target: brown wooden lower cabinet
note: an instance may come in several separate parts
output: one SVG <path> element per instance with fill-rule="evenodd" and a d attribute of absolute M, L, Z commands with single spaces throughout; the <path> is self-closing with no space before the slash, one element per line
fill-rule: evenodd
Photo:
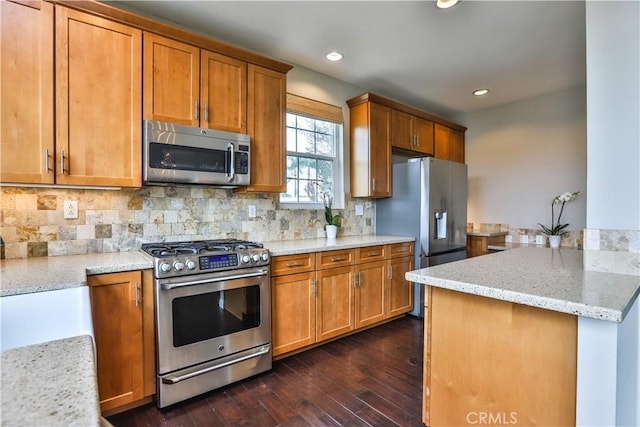
<path fill-rule="evenodd" d="M 506 232 L 504 235 L 492 236 L 479 236 L 467 235 L 467 257 L 469 258 L 477 256 L 485 255 L 489 253 L 488 246 L 493 245 L 504 245 Z"/>
<path fill-rule="evenodd" d="M 271 273 L 272 299 L 272 334 L 273 356 L 279 356 L 348 334 L 360 328 L 369 327 L 410 311 L 413 306 L 412 284 L 404 280 L 404 273 L 413 268 L 413 242 L 372 247 L 281 256 L 273 256 Z"/>
<path fill-rule="evenodd" d="M 155 356 L 153 281 L 151 270 L 145 270 L 89 276 L 88 283 L 90 290 L 91 307 L 97 356 L 97 367 L 99 396 L 101 412 L 111 414 L 136 406 L 136 402 L 145 403 L 144 398 L 155 394 Z"/>
<path fill-rule="evenodd" d="M 423 423 L 433 427 L 482 423 L 480 419 L 492 420 L 489 424 L 556 426 L 575 426 L 577 351 L 577 316 L 438 288 L 431 288 L 431 296 L 426 300 L 423 408 Z"/>

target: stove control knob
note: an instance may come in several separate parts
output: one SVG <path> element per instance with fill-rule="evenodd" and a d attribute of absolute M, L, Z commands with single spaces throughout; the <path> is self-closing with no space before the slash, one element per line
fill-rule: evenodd
<path fill-rule="evenodd" d="M 243 255 L 241 258 L 241 262 L 244 263 L 249 263 L 250 261 L 250 256 L 248 255 Z"/>
<path fill-rule="evenodd" d="M 265 252 L 261 256 L 262 261 L 266 262 L 267 261 L 269 260 L 269 254 Z"/>
<path fill-rule="evenodd" d="M 258 262 L 260 260 L 260 256 L 258 254 L 254 254 L 251 256 L 251 260 L 254 262 Z"/>
<path fill-rule="evenodd" d="M 196 267 L 196 263 L 192 260 L 187 260 L 185 264 L 187 268 L 187 269 L 192 270 Z"/>
<path fill-rule="evenodd" d="M 179 261 L 176 261 L 173 266 L 176 271 L 180 271 L 184 269 L 185 264 Z"/>
<path fill-rule="evenodd" d="M 164 263 L 161 263 L 159 267 L 161 271 L 166 273 L 167 272 L 171 271 L 171 265 L 163 262 Z"/>

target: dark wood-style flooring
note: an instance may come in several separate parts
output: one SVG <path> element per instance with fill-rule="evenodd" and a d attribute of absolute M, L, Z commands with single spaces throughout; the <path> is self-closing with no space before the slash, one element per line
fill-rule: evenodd
<path fill-rule="evenodd" d="M 116 427 L 164 426 L 168 427 L 239 426 L 421 426 L 421 406 L 423 343 L 423 321 L 407 315 L 398 320 L 338 340 L 274 363 L 271 371 L 228 386 L 161 410 L 151 404 L 107 418 Z"/>

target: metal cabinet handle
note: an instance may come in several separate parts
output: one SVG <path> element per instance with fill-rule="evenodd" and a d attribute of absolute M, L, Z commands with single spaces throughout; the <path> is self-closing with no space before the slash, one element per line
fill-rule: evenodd
<path fill-rule="evenodd" d="M 65 172 L 64 163 L 64 150 L 61 150 L 61 163 L 60 161 L 61 167 L 61 173 L 63 176 Z"/>
<path fill-rule="evenodd" d="M 372 190 L 375 191 L 376 187 L 376 178 L 373 178 L 372 181 Z"/>
<path fill-rule="evenodd" d="M 379 256 L 381 256 L 381 253 L 373 252 L 371 252 L 367 254 L 368 257 Z"/>
<path fill-rule="evenodd" d="M 408 250 L 408 248 L 404 247 L 406 248 L 401 248 L 396 251 L 399 253 L 407 252 Z"/>
<path fill-rule="evenodd" d="M 134 293 L 135 307 L 139 307 L 140 300 L 139 297 L 139 285 L 136 281 L 134 284 Z"/>
<path fill-rule="evenodd" d="M 203 110 L 204 116 L 204 121 L 207 122 L 209 121 L 208 110 L 208 103 L 209 102 L 205 101 L 204 106 L 204 112 Z"/>
<path fill-rule="evenodd" d="M 355 271 L 353 274 L 353 285 L 354 289 L 357 288 L 357 274 Z"/>
<path fill-rule="evenodd" d="M 45 150 L 45 173 L 48 174 L 50 170 L 49 157 L 49 152 L 48 148 L 46 149 Z"/>
<path fill-rule="evenodd" d="M 296 263 L 290 263 L 286 264 L 286 267 L 290 267 L 289 268 L 302 266 L 303 264 L 299 262 L 294 262 Z"/>
<path fill-rule="evenodd" d="M 358 274 L 358 287 L 362 287 L 362 279 L 361 272 L 356 273 Z"/>
<path fill-rule="evenodd" d="M 312 280 L 313 291 L 313 295 L 316 296 L 317 296 L 317 280 L 315 279 Z"/>
<path fill-rule="evenodd" d="M 416 147 L 419 146 L 419 134 L 416 134 Z"/>
<path fill-rule="evenodd" d="M 195 120 L 199 120 L 199 102 L 195 100 L 194 107 Z"/>
<path fill-rule="evenodd" d="M 330 261 L 334 262 L 343 261 L 347 259 L 344 257 L 334 257 L 330 259 L 332 260 Z"/>
<path fill-rule="evenodd" d="M 389 279 L 393 279 L 393 266 L 390 266 L 389 269 Z"/>

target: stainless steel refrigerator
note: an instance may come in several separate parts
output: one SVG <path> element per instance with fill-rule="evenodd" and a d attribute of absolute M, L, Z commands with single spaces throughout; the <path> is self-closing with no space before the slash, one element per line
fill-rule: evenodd
<path fill-rule="evenodd" d="M 394 156 L 392 183 L 392 198 L 376 200 L 376 233 L 415 237 L 415 268 L 423 268 L 460 260 L 466 258 L 467 188 L 467 165 L 429 157 L 408 159 Z M 414 284 L 414 310 L 409 314 L 424 317 L 424 289 L 422 285 Z"/>

